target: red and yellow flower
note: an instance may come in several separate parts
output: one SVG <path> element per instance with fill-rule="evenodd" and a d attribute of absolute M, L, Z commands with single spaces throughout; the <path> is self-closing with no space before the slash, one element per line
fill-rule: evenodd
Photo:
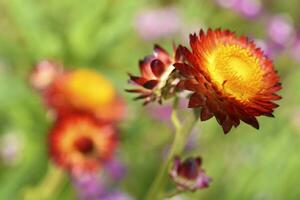
<path fill-rule="evenodd" d="M 166 98 L 174 93 L 174 88 L 173 80 L 170 75 L 174 69 L 173 63 L 180 60 L 180 55 L 174 46 L 174 56 L 171 56 L 168 52 L 158 45 L 154 45 L 154 51 L 152 55 L 147 56 L 142 60 L 140 60 L 139 65 L 141 76 L 136 76 L 129 74 L 131 81 L 142 88 L 135 89 L 130 89 L 125 91 L 141 94 L 135 98 L 136 100 L 140 99 L 144 99 L 144 105 L 150 102 L 158 100 L 159 103 L 161 103 L 163 98 Z"/>
<path fill-rule="evenodd" d="M 180 46 L 179 50 L 187 62 L 174 64 L 175 68 L 179 71 L 182 76 L 182 80 L 178 83 L 178 87 L 193 92 L 188 103 L 190 108 L 202 108 L 200 116 L 201 120 L 206 120 L 214 116 L 223 128 L 224 133 L 228 133 L 233 126 L 238 126 L 241 120 L 250 125 L 258 129 L 259 125 L 256 117 L 261 115 L 272 116 L 272 111 L 279 106 L 272 101 L 282 98 L 275 93 L 281 89 L 279 77 L 274 69 L 272 62 L 265 56 L 261 49 L 256 46 L 254 42 L 243 36 L 238 38 L 234 33 L 227 30 L 214 30 L 209 29 L 206 34 L 202 29 L 198 35 L 194 34 L 190 36 L 190 43 L 192 51 L 188 50 L 186 47 Z"/>
<path fill-rule="evenodd" d="M 85 112 L 92 113 L 98 118 L 105 121 L 115 121 L 119 119 L 123 116 L 124 110 L 124 104 L 121 98 L 117 95 L 115 90 L 113 86 L 110 81 L 106 80 L 102 75 L 92 70 L 84 69 L 79 69 L 72 71 L 63 73 L 54 80 L 45 93 L 45 97 L 46 103 L 49 107 L 53 108 L 58 114 L 60 116 L 74 112 Z"/>
<path fill-rule="evenodd" d="M 108 124 L 104 124 L 91 116 L 87 115 L 78 114 L 76 115 L 64 116 L 64 118 L 58 119 L 49 135 L 49 152 L 55 163 L 73 173 L 77 173 L 93 171 L 99 168 L 103 162 L 111 157 L 117 144 L 116 132 L 113 126 Z"/>

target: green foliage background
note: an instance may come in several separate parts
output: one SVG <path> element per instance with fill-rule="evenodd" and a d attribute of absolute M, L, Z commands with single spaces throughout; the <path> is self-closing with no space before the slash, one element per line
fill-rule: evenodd
<path fill-rule="evenodd" d="M 38 194 L 31 199 L 75 199 L 75 192 L 67 175 L 63 183 L 55 193 L 43 197 L 42 193 L 47 193 L 47 187 L 41 189 L 39 186 L 52 166 L 47 154 L 47 131 L 51 124 L 45 115 L 46 111 L 39 97 L 28 85 L 28 76 L 35 63 L 46 58 L 60 61 L 70 68 L 85 67 L 95 68 L 110 78 L 127 101 L 128 107 L 128 117 L 120 126 L 121 141 L 119 154 L 128 167 L 128 174 L 119 186 L 137 199 L 142 199 L 150 184 L 161 162 L 161 153 L 172 137 L 172 128 L 163 122 L 155 121 L 139 103 L 131 101 L 132 96 L 123 91 L 127 80 L 126 71 L 137 72 L 137 61 L 151 52 L 153 43 L 159 43 L 170 50 L 172 42 L 186 43 L 187 37 L 183 38 L 181 34 L 152 41 L 144 41 L 138 35 L 133 27 L 135 14 L 143 8 L 156 8 L 172 4 L 179 9 L 184 21 L 185 29 L 181 31 L 187 35 L 190 27 L 230 28 L 240 34 L 250 35 L 259 38 L 264 38 L 267 34 L 262 20 L 246 20 L 229 10 L 225 10 L 216 6 L 212 0 L 171 0 L 157 1 L 135 0 L 44 0 L 0 0 L 0 135 L 9 132 L 17 133 L 23 144 L 20 160 L 13 166 L 8 166 L 0 161 L 0 200 L 24 199 L 24 194 L 32 192 Z M 276 119 L 261 118 L 259 131 L 245 125 L 241 126 L 225 136 L 214 119 L 198 124 L 197 147 L 186 154 L 201 155 L 204 159 L 204 167 L 208 175 L 214 178 L 212 184 L 208 189 L 189 194 L 181 195 L 186 199 L 259 200 L 296 200 L 300 198 L 299 184 L 300 180 L 300 124 L 293 123 L 296 114 L 300 115 L 300 65 L 289 57 L 285 51 L 273 60 L 282 78 L 283 85 L 281 105 L 275 112 Z M 284 13 L 290 16 L 295 26 L 300 24 L 299 0 L 280 1 L 264 0 L 264 6 L 271 14 Z"/>

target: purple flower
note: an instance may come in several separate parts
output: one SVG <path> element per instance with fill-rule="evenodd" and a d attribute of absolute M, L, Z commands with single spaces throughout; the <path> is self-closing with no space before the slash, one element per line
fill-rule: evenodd
<path fill-rule="evenodd" d="M 138 13 L 136 17 L 135 24 L 135 28 L 138 33 L 143 39 L 148 40 L 152 40 L 163 37 L 171 35 L 177 33 L 180 29 L 182 22 L 181 24 L 181 19 L 178 12 L 176 8 L 172 7 L 171 7 L 166 8 L 153 10 L 144 10 Z"/>
<path fill-rule="evenodd" d="M 247 18 L 254 18 L 258 16 L 261 13 L 262 9 L 262 5 L 260 1 L 261 0 L 216 0 L 216 3 L 220 6 L 224 8 L 231 9 L 243 16 Z"/>
<path fill-rule="evenodd" d="M 271 40 L 278 45 L 285 47 L 286 45 L 294 35 L 294 32 L 293 27 L 289 20 L 288 21 L 285 17 L 278 15 L 273 17 L 269 20 L 267 28 L 268 32 L 268 35 Z"/>
<path fill-rule="evenodd" d="M 98 200 L 105 192 L 105 187 L 102 181 L 101 182 L 101 177 L 97 174 L 81 174 L 83 175 L 73 177 L 74 179 L 73 183 L 78 193 L 78 198 L 81 200 Z"/>
<path fill-rule="evenodd" d="M 193 158 L 193 157 L 188 158 L 183 161 L 178 157 L 175 157 L 174 160 L 173 165 L 169 173 L 171 177 L 176 184 L 178 189 L 181 190 L 186 190 L 195 191 L 195 190 L 204 188 L 208 187 L 210 182 L 211 182 L 211 178 L 205 175 L 204 171 L 201 167 L 202 163 L 202 158 L 198 157 Z"/>
<path fill-rule="evenodd" d="M 235 4 L 234 9 L 243 16 L 247 18 L 254 18 L 258 16 L 261 13 L 262 9 L 262 5 L 260 1 L 258 0 L 240 0 Z"/>
<path fill-rule="evenodd" d="M 155 119 L 159 121 L 169 121 L 171 116 L 172 110 L 172 106 L 169 104 L 165 105 L 151 105 L 147 107 L 148 111 L 149 114 Z"/>
<path fill-rule="evenodd" d="M 105 168 L 108 173 L 109 173 L 110 177 L 114 179 L 115 180 L 119 180 L 123 178 L 126 170 L 125 166 L 124 166 L 118 159 L 114 158 L 110 160 L 105 163 Z"/>

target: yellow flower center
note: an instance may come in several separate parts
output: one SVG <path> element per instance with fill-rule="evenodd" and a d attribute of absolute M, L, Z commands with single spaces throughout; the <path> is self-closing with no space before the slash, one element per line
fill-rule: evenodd
<path fill-rule="evenodd" d="M 80 108 L 89 109 L 95 109 L 100 107 L 105 106 L 112 102 L 115 97 L 115 91 L 111 83 L 95 71 L 85 69 L 81 69 L 75 71 L 71 73 L 69 78 L 66 83 L 65 88 L 68 95 L 68 99 L 69 99 L 71 103 Z"/>
<path fill-rule="evenodd" d="M 72 123 L 67 124 L 62 130 L 63 134 L 59 141 L 59 147 L 62 152 L 68 156 L 68 162 L 72 162 L 72 164 L 82 164 L 86 159 L 93 158 L 101 156 L 100 154 L 109 151 L 108 147 L 110 138 L 110 134 L 105 133 L 106 129 L 105 128 L 101 129 L 88 121 L 84 120 L 76 121 Z M 88 154 L 93 153 L 94 154 Z"/>
<path fill-rule="evenodd" d="M 259 60 L 247 49 L 237 45 L 221 45 L 216 48 L 206 56 L 207 62 L 207 69 L 210 77 L 215 84 L 216 84 L 220 91 L 242 101 L 248 101 L 258 93 L 261 89 L 263 76 L 260 65 Z"/>

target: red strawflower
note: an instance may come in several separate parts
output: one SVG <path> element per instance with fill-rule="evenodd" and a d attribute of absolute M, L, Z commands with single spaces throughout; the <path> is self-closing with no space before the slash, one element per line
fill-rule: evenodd
<path fill-rule="evenodd" d="M 179 50 L 187 62 L 174 64 L 175 68 L 179 71 L 183 78 L 178 84 L 179 88 L 192 91 L 188 107 L 193 108 L 202 108 L 201 112 L 200 119 L 204 121 L 209 119 L 214 116 L 223 128 L 224 133 L 229 132 L 233 126 L 237 127 L 241 120 L 250 125 L 258 129 L 259 125 L 256 117 L 263 115 L 271 117 L 273 110 L 279 106 L 272 101 L 282 98 L 275 93 L 281 89 L 279 77 L 274 69 L 272 62 L 265 56 L 261 49 L 256 46 L 254 42 L 243 36 L 238 38 L 234 33 L 227 30 L 214 30 L 209 29 L 206 34 L 202 29 L 198 35 L 194 34 L 190 35 L 190 43 L 192 52 L 185 47 L 180 46 Z"/>

